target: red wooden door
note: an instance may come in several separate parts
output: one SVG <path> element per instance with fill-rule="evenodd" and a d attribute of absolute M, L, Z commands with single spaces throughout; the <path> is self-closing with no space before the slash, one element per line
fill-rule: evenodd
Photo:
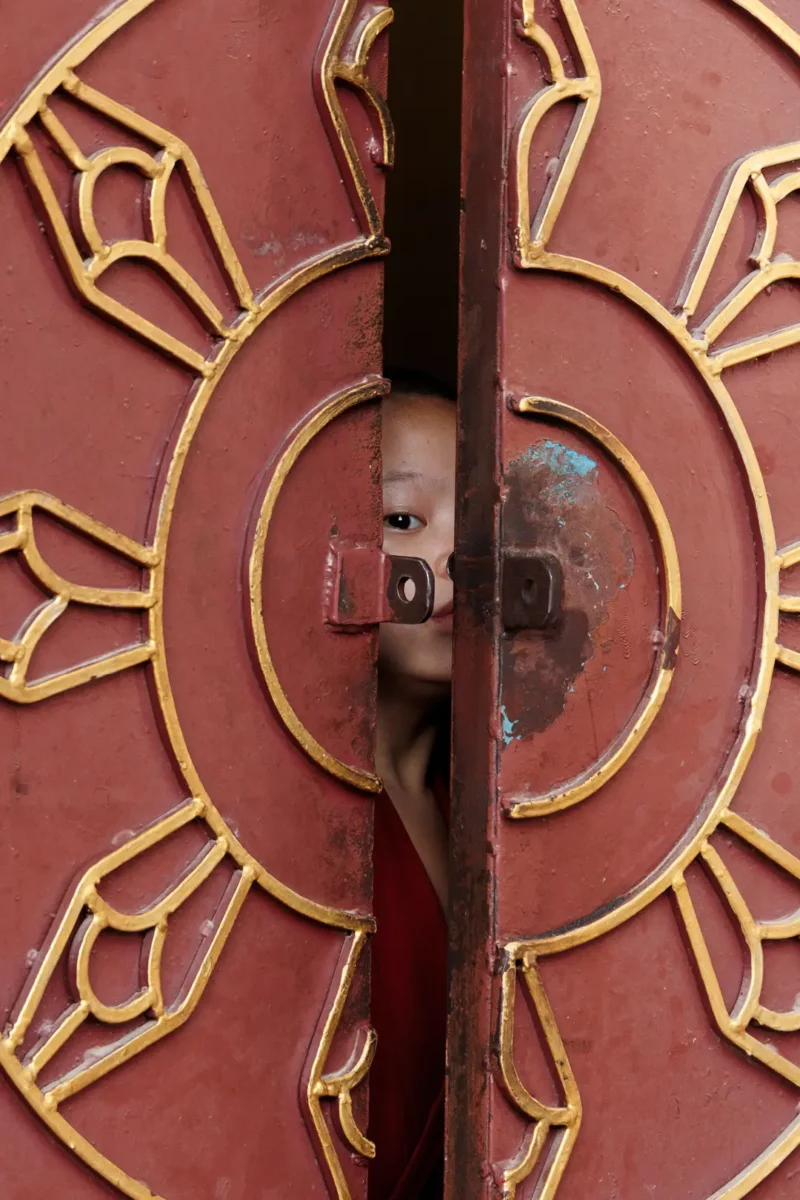
<path fill-rule="evenodd" d="M 570 1200 L 731 1200 L 751 1194 L 785 1200 L 798 1194 L 800 977 L 800 742 L 797 459 L 800 431 L 797 409 L 800 138 L 800 12 L 792 0 L 559 1 L 496 5 L 467 0 L 465 117 L 462 425 L 455 682 L 455 886 L 447 1195 Z"/>
<path fill-rule="evenodd" d="M 382 172 L 393 156 L 392 125 L 383 100 L 383 37 L 391 10 L 353 0 L 199 3 L 194 0 L 49 0 L 44 5 L 4 4 L 0 81 L 0 305 L 3 454 L 0 514 L 0 750 L 3 782 L 0 863 L 0 992 L 3 1013 L 0 1190 L 4 1198 L 123 1196 L 182 1200 L 366 1194 L 366 1074 L 374 1047 L 368 1019 L 373 690 L 376 608 L 346 614 L 340 576 L 380 547 L 381 519 L 376 468 L 380 377 Z"/>

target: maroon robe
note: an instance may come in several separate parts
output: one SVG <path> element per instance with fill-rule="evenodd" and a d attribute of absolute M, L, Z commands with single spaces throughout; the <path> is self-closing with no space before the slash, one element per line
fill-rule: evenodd
<path fill-rule="evenodd" d="M 442 1197 L 444 1088 L 445 1073 L 447 928 L 444 914 L 430 879 L 389 797 L 384 792 L 376 802 L 374 857 L 374 911 L 378 922 L 372 950 L 372 1022 L 378 1034 L 378 1047 L 370 1073 L 370 1138 L 376 1143 L 377 1156 L 370 1165 L 368 1200 L 435 1200 Z"/>

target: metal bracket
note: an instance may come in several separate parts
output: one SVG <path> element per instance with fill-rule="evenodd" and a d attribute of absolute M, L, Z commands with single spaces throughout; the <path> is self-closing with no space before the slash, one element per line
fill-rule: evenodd
<path fill-rule="evenodd" d="M 563 607 L 563 570 L 558 559 L 550 553 L 517 549 L 507 549 L 502 552 L 501 595 L 501 617 L 504 628 L 508 630 L 545 630 L 556 624 L 560 618 Z"/>
<path fill-rule="evenodd" d="M 383 623 L 419 624 L 427 620 L 432 613 L 434 601 L 434 577 L 430 566 L 420 558 L 391 556 L 375 548 L 334 543 L 331 547 L 328 562 L 325 615 L 327 623 L 345 630 Z"/>

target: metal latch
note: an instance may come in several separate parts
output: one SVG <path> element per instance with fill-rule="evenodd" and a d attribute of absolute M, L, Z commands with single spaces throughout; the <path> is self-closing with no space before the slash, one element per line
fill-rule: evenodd
<path fill-rule="evenodd" d="M 510 548 L 503 551 L 501 578 L 501 617 L 504 627 L 509 630 L 544 630 L 556 624 L 562 613 L 564 588 L 563 569 L 558 559 L 551 553 Z"/>
<path fill-rule="evenodd" d="M 329 554 L 326 587 L 326 619 L 329 624 L 342 628 L 355 628 L 382 623 L 418 624 L 427 620 L 432 614 L 434 602 L 434 576 L 429 564 L 420 558 L 392 556 L 376 548 L 333 543 Z"/>

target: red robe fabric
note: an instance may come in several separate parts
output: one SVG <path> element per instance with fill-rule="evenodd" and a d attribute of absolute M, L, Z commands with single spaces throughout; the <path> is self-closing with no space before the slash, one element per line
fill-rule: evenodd
<path fill-rule="evenodd" d="M 371 1005 L 372 1023 L 378 1035 L 377 1051 L 370 1073 L 370 1111 L 369 1136 L 377 1146 L 377 1158 L 370 1164 L 368 1200 L 435 1200 L 442 1197 L 446 1015 L 447 927 L 439 900 L 421 861 L 389 797 L 383 793 L 376 802 L 374 856 L 374 909 L 378 929 L 372 940 Z"/>

